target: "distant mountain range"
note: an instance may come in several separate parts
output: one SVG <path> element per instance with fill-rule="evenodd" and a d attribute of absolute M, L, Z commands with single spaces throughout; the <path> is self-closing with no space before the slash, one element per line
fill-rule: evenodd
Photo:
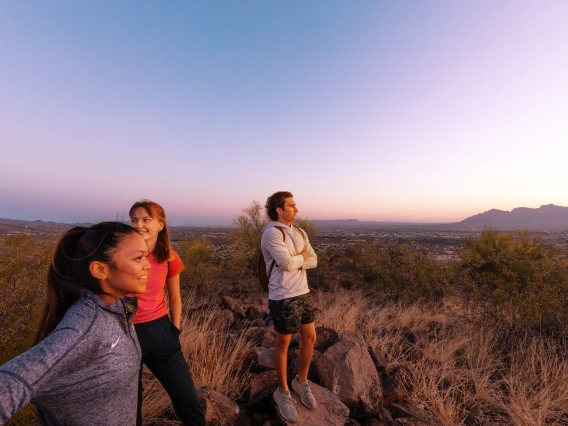
<path fill-rule="evenodd" d="M 313 220 L 315 227 L 320 230 L 327 229 L 415 229 L 423 228 L 436 229 L 479 229 L 487 226 L 499 229 L 512 229 L 529 228 L 535 230 L 568 230 L 568 208 L 551 204 L 535 208 L 518 207 L 510 211 L 494 209 L 475 215 L 456 223 L 437 224 L 431 223 L 417 223 L 389 221 L 360 221 L 356 219 L 326 220 Z M 0 234 L 10 231 L 22 231 L 26 229 L 35 231 L 64 230 L 76 225 L 90 226 L 90 223 L 79 223 L 71 224 L 40 221 L 42 220 L 31 221 L 8 219 L 0 219 Z"/>
<path fill-rule="evenodd" d="M 522 207 L 516 208 L 511 211 L 506 211 L 494 209 L 475 215 L 453 225 L 459 228 L 481 228 L 485 226 L 502 229 L 531 228 L 529 229 L 556 230 L 563 229 L 568 230 L 568 207 L 557 206 L 552 204 L 547 205 L 543 205 L 538 208 L 528 208 Z"/>
<path fill-rule="evenodd" d="M 438 228 L 449 229 L 479 229 L 487 226 L 499 229 L 512 229 L 529 228 L 535 230 L 568 230 L 568 208 L 551 204 L 535 208 L 516 207 L 512 212 L 494 209 L 475 215 L 456 223 L 436 224 L 421 223 L 391 222 L 361 221 L 355 219 L 341 220 L 314 220 L 314 226 L 318 229 L 371 229 L 422 228 L 426 227 L 434 229 Z"/>

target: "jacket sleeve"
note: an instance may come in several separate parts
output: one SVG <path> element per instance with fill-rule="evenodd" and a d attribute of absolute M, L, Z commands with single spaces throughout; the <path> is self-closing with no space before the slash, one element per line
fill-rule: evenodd
<path fill-rule="evenodd" d="M 271 227 L 266 230 L 263 234 L 261 242 L 262 248 L 267 251 L 281 269 L 283 271 L 291 271 L 301 269 L 304 263 L 303 257 L 301 254 L 291 255 L 284 241 L 282 234 L 278 229 Z M 267 265 L 270 263 L 267 259 Z"/>
<path fill-rule="evenodd" d="M 76 330 L 71 328 L 57 329 L 35 346 L 4 364 L 0 368 L 0 424 L 4 423 L 13 415 L 31 401 L 41 390 L 41 383 L 51 382 L 57 379 L 56 374 L 50 374 L 53 369 L 80 340 L 80 333 Z"/>
<path fill-rule="evenodd" d="M 308 256 L 306 260 L 304 262 L 302 268 L 305 269 L 311 269 L 316 267 L 317 265 L 317 256 L 310 243 L 306 233 L 304 231 L 304 247 L 306 251 Z"/>

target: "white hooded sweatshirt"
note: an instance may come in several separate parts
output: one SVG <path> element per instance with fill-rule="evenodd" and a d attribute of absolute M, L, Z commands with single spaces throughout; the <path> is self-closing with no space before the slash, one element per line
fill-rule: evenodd
<path fill-rule="evenodd" d="M 269 300 L 280 300 L 302 295 L 309 292 L 306 270 L 317 267 L 317 256 L 310 244 L 306 233 L 293 225 L 287 226 L 277 221 L 273 221 L 268 223 L 261 240 L 262 252 L 266 263 L 267 275 L 274 260 L 275 262 L 269 281 Z M 301 253 L 305 249 L 308 256 L 305 262 Z M 280 230 L 275 227 L 281 227 L 286 235 L 285 241 Z"/>

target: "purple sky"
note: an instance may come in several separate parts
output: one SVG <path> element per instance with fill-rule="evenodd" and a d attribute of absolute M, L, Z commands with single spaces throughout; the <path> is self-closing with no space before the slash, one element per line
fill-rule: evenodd
<path fill-rule="evenodd" d="M 544 204 L 568 205 L 566 161 L 568 150 L 568 1 L 383 1 L 349 2 L 343 1 L 239 2 L 51 1 L 0 2 L 0 217 L 65 221 L 94 221 L 124 217 L 133 201 L 146 197 L 164 205 L 171 224 L 228 224 L 254 199 L 262 202 L 276 190 L 292 190 L 302 216 L 318 219 L 342 219 L 453 222 L 492 208 L 537 207 Z"/>

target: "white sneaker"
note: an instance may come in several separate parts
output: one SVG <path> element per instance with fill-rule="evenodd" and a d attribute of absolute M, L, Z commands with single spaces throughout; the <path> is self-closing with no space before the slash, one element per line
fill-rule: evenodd
<path fill-rule="evenodd" d="M 290 422 L 294 423 L 298 421 L 299 417 L 295 406 L 296 402 L 292 397 L 290 391 L 280 392 L 278 388 L 273 394 L 273 398 L 276 404 L 276 407 L 281 417 Z"/>
<path fill-rule="evenodd" d="M 311 390 L 309 379 L 302 382 L 298 382 L 298 375 L 293 380 L 291 384 L 293 389 L 300 395 L 301 402 L 309 409 L 313 410 L 317 407 L 317 403 L 315 398 Z"/>

